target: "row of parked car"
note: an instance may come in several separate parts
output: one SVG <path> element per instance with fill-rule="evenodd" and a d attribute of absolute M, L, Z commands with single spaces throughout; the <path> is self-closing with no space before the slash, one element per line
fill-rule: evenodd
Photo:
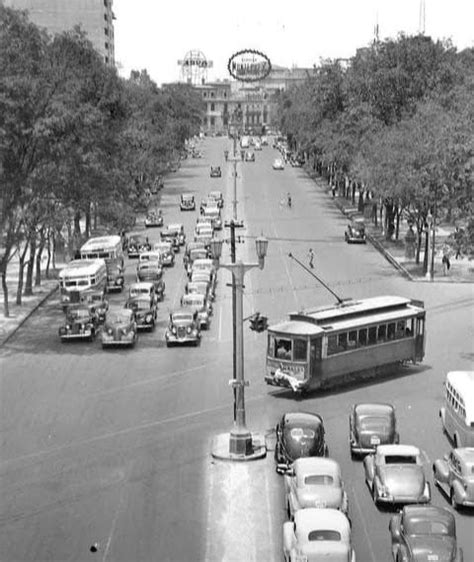
<path fill-rule="evenodd" d="M 392 555 L 395 562 L 414 562 L 420 560 L 459 562 L 463 560 L 463 551 L 457 544 L 454 514 L 448 509 L 431 505 L 431 490 L 426 472 L 424 455 L 415 445 L 400 444 L 395 411 L 391 404 L 362 403 L 352 406 L 349 416 L 349 446 L 352 459 L 362 458 L 366 484 L 377 507 L 403 508 L 391 517 L 389 525 Z M 285 413 L 277 425 L 275 452 L 276 471 L 284 476 L 285 502 L 289 520 L 283 525 L 283 552 L 286 561 L 304 560 L 308 562 L 324 559 L 340 562 L 355 561 L 356 557 L 352 544 L 349 504 L 339 464 L 329 456 L 323 420 L 317 413 Z M 474 447 L 454 448 L 450 454 L 433 463 L 434 482 L 446 493 L 454 508 L 465 506 L 474 507 Z"/>
<path fill-rule="evenodd" d="M 165 334 L 166 346 L 189 344 L 199 345 L 201 338 L 201 332 L 209 328 L 212 314 L 217 282 L 217 271 L 209 252 L 209 244 L 216 231 L 222 229 L 222 223 L 220 211 L 223 205 L 222 193 L 218 191 L 211 191 L 207 199 L 202 201 L 200 207 L 200 215 L 197 219 L 193 236 L 193 241 L 189 241 L 184 252 L 183 261 L 187 280 L 184 293 L 180 301 L 180 308 L 170 314 L 169 324 Z M 196 210 L 196 205 L 193 194 L 183 194 L 179 205 L 181 210 Z"/>

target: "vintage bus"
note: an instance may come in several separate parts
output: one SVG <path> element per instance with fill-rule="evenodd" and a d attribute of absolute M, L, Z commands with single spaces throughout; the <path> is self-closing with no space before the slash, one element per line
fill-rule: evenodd
<path fill-rule="evenodd" d="M 425 310 L 422 302 L 396 296 L 380 296 L 357 300 L 346 300 L 332 306 L 320 307 L 290 314 L 288 320 L 268 328 L 268 336 L 265 381 L 271 385 L 287 387 L 298 393 L 325 387 L 334 386 L 343 382 L 384 375 L 393 372 L 400 363 L 407 362 L 417 363 L 423 361 L 425 345 Z"/>
<path fill-rule="evenodd" d="M 104 295 L 106 291 L 107 279 L 107 267 L 104 259 L 85 260 L 82 259 L 69 262 L 59 273 L 59 283 L 61 304 L 64 311 L 69 305 L 87 301 L 87 295 L 100 293 Z"/>
<path fill-rule="evenodd" d="M 120 236 L 116 235 L 109 236 L 104 236 L 91 238 L 80 248 L 81 259 L 91 260 L 92 259 L 104 259 L 107 267 L 107 291 L 122 291 L 124 284 L 124 258 L 122 240 Z"/>
<path fill-rule="evenodd" d="M 462 447 L 474 447 L 474 371 L 453 371 L 447 373 L 444 386 L 445 404 L 440 410 L 439 414 L 441 418 L 444 430 L 451 440 L 455 448 Z"/>

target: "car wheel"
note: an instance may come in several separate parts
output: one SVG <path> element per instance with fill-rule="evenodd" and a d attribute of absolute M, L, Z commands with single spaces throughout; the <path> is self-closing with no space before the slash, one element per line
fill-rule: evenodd
<path fill-rule="evenodd" d="M 372 489 L 372 497 L 375 505 L 377 506 L 378 504 L 378 498 L 376 490 L 376 488 L 375 484 L 373 484 Z"/>
<path fill-rule="evenodd" d="M 291 520 L 292 516 L 290 506 L 289 500 L 287 500 L 287 511 L 288 519 Z"/>

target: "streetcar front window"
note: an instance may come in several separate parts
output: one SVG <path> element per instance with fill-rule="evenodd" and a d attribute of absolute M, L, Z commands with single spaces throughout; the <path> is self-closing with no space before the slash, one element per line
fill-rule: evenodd
<path fill-rule="evenodd" d="M 295 361 L 306 361 L 307 359 L 307 341 L 303 339 L 295 339 L 293 343 L 294 343 L 294 357 L 293 357 Z"/>
<path fill-rule="evenodd" d="M 290 360 L 292 359 L 292 344 L 291 340 L 284 339 L 280 338 L 275 338 L 275 357 L 279 359 Z"/>

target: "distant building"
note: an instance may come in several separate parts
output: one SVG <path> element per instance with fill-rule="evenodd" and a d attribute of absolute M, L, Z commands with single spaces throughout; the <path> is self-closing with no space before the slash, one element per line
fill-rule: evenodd
<path fill-rule="evenodd" d="M 0 4 L 16 9 L 28 11 L 30 20 L 38 26 L 46 29 L 52 34 L 60 33 L 80 25 L 95 48 L 102 56 L 106 64 L 115 65 L 114 29 L 113 22 L 115 18 L 112 9 L 113 0 L 0 0 Z"/>
<path fill-rule="evenodd" d="M 231 80 L 205 82 L 194 87 L 200 92 L 206 108 L 206 112 L 202 126 L 204 132 L 223 132 L 236 123 L 236 116 L 239 115 L 238 129 L 261 131 L 263 127 L 272 127 L 277 123 L 276 114 L 277 105 L 275 97 L 278 92 L 285 91 L 293 85 L 299 84 L 312 74 L 313 69 L 273 67 L 269 77 L 257 82 L 242 82 Z"/>

